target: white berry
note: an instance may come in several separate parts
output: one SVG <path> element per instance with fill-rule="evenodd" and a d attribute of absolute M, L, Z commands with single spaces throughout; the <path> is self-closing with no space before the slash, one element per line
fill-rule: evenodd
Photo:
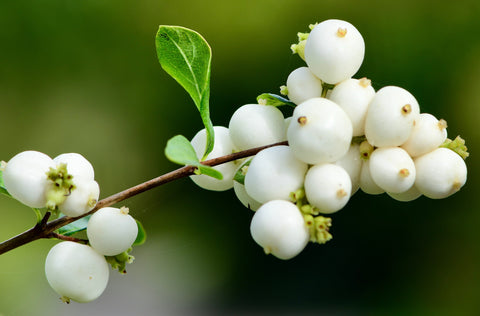
<path fill-rule="evenodd" d="M 94 213 L 88 221 L 87 230 L 87 235 L 91 246 L 98 252 L 104 255 L 109 256 L 117 255 L 127 250 L 131 247 L 137 236 L 138 232 L 138 227 L 134 218 L 128 214 L 128 208 L 122 207 L 123 208 L 106 207 L 100 209 Z"/>
<path fill-rule="evenodd" d="M 311 205 L 317 207 L 321 213 L 333 213 L 343 208 L 348 201 L 351 195 L 351 182 L 349 174 L 340 166 L 333 164 L 320 164 L 310 168 L 305 177 L 305 191 L 307 199 Z"/>
<path fill-rule="evenodd" d="M 352 186 L 351 191 L 352 196 L 359 189 L 360 185 L 360 177 L 362 165 L 363 161 L 360 156 L 359 144 L 351 144 L 350 148 L 347 153 L 338 160 L 333 163 L 341 167 L 349 174 Z"/>
<path fill-rule="evenodd" d="M 417 119 L 419 115 L 419 105 L 415 98 L 406 90 L 402 88 L 394 86 L 387 86 L 378 91 L 369 105 L 365 121 L 365 135 L 369 143 L 377 147 L 388 147 L 399 146 L 406 142 L 409 137 L 414 127 L 414 123 Z"/>
<path fill-rule="evenodd" d="M 417 170 L 416 180 L 415 184 L 420 192 L 426 196 L 433 199 L 438 199 L 445 198 L 455 193 L 465 184 L 467 177 L 467 170 L 465 162 L 458 154 L 451 150 L 446 148 L 438 148 L 429 153 L 423 155 L 415 159 L 415 166 Z"/>
<path fill-rule="evenodd" d="M 272 200 L 280 200 L 278 199 L 288 200 L 290 193 L 300 189 L 303 185 L 304 178 L 308 168 L 307 164 L 295 158 L 291 151 L 289 146 L 275 146 L 260 151 L 252 160 L 245 177 L 245 189 L 249 196 L 261 203 L 265 203 Z"/>
<path fill-rule="evenodd" d="M 363 162 L 361 171 L 360 176 L 360 188 L 363 192 L 368 194 L 375 195 L 381 194 L 385 192 L 385 190 L 381 188 L 376 184 L 371 175 L 370 166 L 370 159 L 367 160 Z"/>
<path fill-rule="evenodd" d="M 388 192 L 395 193 L 401 193 L 406 191 L 411 188 L 415 181 L 416 172 L 414 163 L 412 159 L 405 150 L 398 147 L 385 147 L 381 148 L 377 148 L 370 156 L 370 162 L 369 167 L 372 178 L 379 187 Z"/>
<path fill-rule="evenodd" d="M 88 212 L 94 208 L 99 199 L 100 189 L 98 183 L 94 180 L 90 180 L 83 178 L 74 178 L 75 187 L 67 197 L 64 202 L 58 205 L 59 210 L 64 214 L 68 216 L 74 217 L 82 215 Z"/>
<path fill-rule="evenodd" d="M 55 164 L 49 156 L 37 151 L 24 151 L 11 158 L 7 164 L 3 173 L 3 178 L 5 187 L 10 194 L 16 199 L 26 205 L 33 208 L 44 208 L 46 205 L 46 192 L 49 182 L 47 178 L 47 173 L 50 168 L 56 168 Z"/>
<path fill-rule="evenodd" d="M 375 91 L 371 85 L 371 81 L 365 78 L 359 79 L 348 79 L 338 84 L 332 91 L 329 99 L 339 105 L 344 110 L 351 120 L 353 129 L 353 136 L 359 136 L 364 135 L 364 131 L 365 119 L 368 107 L 369 104 L 375 95 Z"/>
<path fill-rule="evenodd" d="M 242 204 L 249 209 L 253 211 L 256 211 L 262 204 L 257 201 L 250 196 L 247 193 L 244 185 L 236 181 L 234 181 L 234 186 L 233 184 L 234 191 L 237 197 Z"/>
<path fill-rule="evenodd" d="M 237 149 L 242 150 L 258 147 L 282 141 L 284 140 L 285 130 L 284 116 L 280 110 L 273 106 L 254 104 L 248 104 L 242 106 L 235 111 L 230 120 L 229 125 L 230 136 L 233 143 Z"/>
<path fill-rule="evenodd" d="M 91 301 L 99 297 L 105 289 L 109 278 L 109 268 L 104 256 L 100 254 L 88 246 L 73 242 L 68 241 L 64 241 L 52 247 L 47 256 L 45 264 L 45 271 L 47 279 L 50 285 L 63 299 L 68 301 L 70 299 L 82 303 Z"/>
<path fill-rule="evenodd" d="M 345 21 L 332 19 L 321 22 L 315 26 L 308 37 L 305 47 L 305 60 L 312 73 L 323 81 L 330 84 L 335 84 L 352 77 L 359 69 L 363 61 L 365 50 L 365 43 L 359 31 L 351 24 Z"/>
<path fill-rule="evenodd" d="M 401 147 L 407 151 L 413 158 L 427 153 L 439 147 L 447 138 L 446 121 L 436 119 L 433 115 L 426 113 L 421 113 L 415 123 L 415 125 L 409 138 Z"/>
<path fill-rule="evenodd" d="M 313 98 L 302 103 L 295 108 L 290 125 L 287 132 L 287 136 L 290 147 L 295 156 L 299 159 L 309 164 L 317 164 L 330 162 L 334 162 L 343 156 L 349 149 L 352 137 L 352 125 L 350 120 L 346 113 L 336 104 L 328 99 L 320 98 Z"/>
<path fill-rule="evenodd" d="M 208 190 L 219 191 L 224 191 L 233 188 L 233 179 L 236 168 L 235 162 L 230 162 L 213 167 L 223 174 L 223 179 L 219 180 L 206 175 L 194 175 L 190 177 L 194 183 L 203 188 Z M 226 127 L 220 126 L 215 126 L 214 128 L 215 138 L 213 150 L 209 154 L 206 159 L 211 159 L 230 154 L 236 150 L 230 138 L 229 131 Z M 206 132 L 204 128 L 196 134 L 191 141 L 191 143 L 197 155 L 198 159 L 201 159 L 204 153 L 206 144 Z"/>
<path fill-rule="evenodd" d="M 262 205 L 255 213 L 252 219 L 250 230 L 252 236 L 256 243 L 263 247 L 265 253 L 272 254 L 278 258 L 286 260 L 294 257 L 300 253 L 305 247 L 309 241 L 310 233 L 299 210 L 292 202 L 281 200 L 275 200 Z"/>
<path fill-rule="evenodd" d="M 317 97 L 321 97 L 322 93 L 322 83 L 320 79 L 314 76 L 308 67 L 301 67 L 296 69 L 292 72 L 288 76 L 286 84 L 288 92 L 288 98 L 297 105 L 311 98 Z"/>
<path fill-rule="evenodd" d="M 84 178 L 90 180 L 94 180 L 94 169 L 90 162 L 80 154 L 76 153 L 65 153 L 58 156 L 53 159 L 56 165 L 63 163 L 67 165 L 67 170 L 69 174 L 73 176 L 75 180 L 79 178 Z"/>
<path fill-rule="evenodd" d="M 387 192 L 388 195 L 397 201 L 406 202 L 412 201 L 422 196 L 422 194 L 417 188 L 414 184 L 411 188 L 404 192 L 400 193 L 395 193 Z"/>

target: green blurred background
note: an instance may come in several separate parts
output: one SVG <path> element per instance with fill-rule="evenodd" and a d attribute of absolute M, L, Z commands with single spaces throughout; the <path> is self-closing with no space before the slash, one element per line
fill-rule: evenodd
<path fill-rule="evenodd" d="M 203 126 L 189 96 L 158 65 L 153 39 L 159 24 L 183 25 L 201 32 L 213 48 L 211 111 L 215 125 L 227 125 L 236 107 L 252 102 L 262 92 L 277 92 L 292 70 L 304 64 L 288 50 L 298 31 L 306 31 L 308 24 L 331 18 L 345 19 L 357 27 L 366 41 L 365 62 L 356 77 L 368 76 L 376 89 L 395 84 L 413 92 L 424 111 L 449 121 L 449 136 L 463 135 L 472 155 L 467 161 L 470 176 L 464 189 L 446 200 L 419 199 L 409 203 L 396 202 L 385 196 L 368 196 L 358 192 L 344 209 L 333 216 L 333 240 L 324 246 L 311 245 L 294 260 L 282 261 L 265 255 L 248 234 L 252 214 L 236 200 L 233 192 L 206 192 L 186 178 L 125 201 L 132 214 L 143 221 L 149 237 L 147 244 L 134 250 L 136 260 L 125 277 L 112 273 L 110 283 L 102 297 L 90 304 L 62 304 L 46 281 L 43 270 L 45 256 L 55 241 L 40 240 L 0 256 L 0 315 L 189 315 L 208 314 L 255 315 L 480 315 L 480 212 L 478 200 L 479 178 L 478 160 L 480 105 L 480 3 L 476 0 L 442 1 L 315 1 L 311 0 L 225 1 L 216 0 L 194 1 L 18 0 L 0 2 L 0 159 L 7 160 L 22 150 L 35 149 L 53 156 L 66 152 L 80 152 L 94 164 L 102 198 L 177 167 L 165 159 L 163 152 L 167 139 L 179 133 L 191 138 Z M 34 213 L 12 200 L 0 197 L 0 238 L 4 240 L 34 225 Z"/>

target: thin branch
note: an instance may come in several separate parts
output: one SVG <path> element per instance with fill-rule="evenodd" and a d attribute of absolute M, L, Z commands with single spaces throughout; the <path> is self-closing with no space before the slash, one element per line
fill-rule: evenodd
<path fill-rule="evenodd" d="M 66 241 L 70 241 L 77 242 L 85 244 L 87 244 L 89 240 L 77 238 L 56 233 L 57 232 L 52 232 L 45 238 L 54 238 Z"/>
<path fill-rule="evenodd" d="M 130 188 L 110 196 L 99 201 L 93 210 L 87 213 L 77 217 L 70 217 L 66 216 L 47 222 L 51 212 L 47 212 L 41 222 L 37 224 L 32 228 L 20 234 L 5 241 L 0 244 L 0 255 L 14 249 L 38 239 L 56 237 L 54 238 L 65 239 L 66 236 L 56 234 L 55 230 L 88 215 L 95 213 L 98 209 L 112 205 L 127 199 L 141 193 L 175 180 L 193 175 L 196 168 L 192 166 L 185 166 Z M 201 162 L 205 165 L 214 166 L 228 162 L 252 156 L 264 149 L 275 146 L 284 145 L 288 145 L 287 141 L 284 141 L 235 153 L 212 159 Z"/>

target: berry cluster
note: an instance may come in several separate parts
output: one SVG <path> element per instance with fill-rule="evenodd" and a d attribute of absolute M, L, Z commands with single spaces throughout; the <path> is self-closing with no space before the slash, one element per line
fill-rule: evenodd
<path fill-rule="evenodd" d="M 64 241 L 52 247 L 47 256 L 45 264 L 45 270 L 47 279 L 52 288 L 68 303 L 70 299 L 80 302 L 88 302 L 100 296 L 106 287 L 109 276 L 108 262 L 115 269 L 124 272 L 126 263 L 131 262 L 134 258 L 127 253 L 136 239 L 138 231 L 137 223 L 128 213 L 128 208 L 123 208 L 104 207 L 92 214 L 86 227 L 89 245 L 71 241 Z M 12 197 L 32 208 L 44 208 L 53 212 L 60 212 L 68 216 L 75 217 L 83 215 L 94 209 L 99 197 L 99 185 L 94 179 L 94 170 L 90 162 L 81 155 L 76 153 L 61 154 L 53 159 L 39 151 L 25 151 L 14 156 L 4 167 L 2 173 L 5 188 Z"/>
<path fill-rule="evenodd" d="M 32 208 L 46 208 L 53 210 L 58 209 L 67 216 L 79 216 L 93 209 L 97 202 L 99 195 L 99 185 L 94 179 L 94 171 L 92 165 L 80 154 L 73 153 L 61 154 L 53 159 L 39 151 L 24 151 L 11 158 L 3 172 L 3 178 L 6 189 L 15 199 Z"/>
<path fill-rule="evenodd" d="M 328 20 L 311 27 L 311 33 L 299 33 L 299 42 L 291 48 L 305 60 L 308 67 L 301 67 L 291 73 L 281 91 L 289 100 L 273 95 L 277 100 L 295 107 L 292 116 L 285 119 L 281 111 L 260 96 L 259 104 L 248 104 L 237 109 L 231 118 L 228 128 L 216 126 L 214 148 L 207 158 L 214 158 L 237 151 L 288 140 L 288 146 L 277 146 L 264 149 L 247 161 L 230 162 L 215 168 L 224 174 L 221 181 L 204 175 L 191 176 L 192 180 L 202 188 L 219 191 L 233 188 L 240 201 L 255 212 L 250 229 L 253 238 L 265 251 L 281 259 L 289 259 L 300 253 L 309 242 L 325 243 L 332 238 L 328 230 L 332 219 L 318 215 L 334 213 L 342 209 L 359 188 L 367 194 L 386 193 L 398 201 L 411 201 L 423 195 L 434 199 L 445 198 L 458 191 L 466 182 L 467 170 L 464 160 L 468 154 L 461 138 L 447 140 L 446 122 L 426 113 L 420 113 L 419 104 L 411 93 L 401 87 L 387 86 L 375 92 L 369 79 L 352 79 L 363 62 L 365 47 L 363 37 L 352 24 L 340 20 Z M 201 130 L 191 141 L 198 157 L 202 156 L 206 140 L 205 130 Z"/>

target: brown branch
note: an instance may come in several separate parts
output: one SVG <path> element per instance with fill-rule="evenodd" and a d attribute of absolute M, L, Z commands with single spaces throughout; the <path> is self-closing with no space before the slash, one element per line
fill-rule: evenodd
<path fill-rule="evenodd" d="M 52 232 L 45 238 L 54 238 L 66 241 L 70 241 L 77 242 L 85 244 L 87 244 L 89 240 L 77 238 L 56 233 L 57 232 Z"/>
<path fill-rule="evenodd" d="M 5 241 L 0 244 L 0 255 L 4 253 L 36 240 L 44 238 L 53 238 L 65 239 L 66 236 L 56 234 L 55 230 L 88 215 L 92 214 L 101 208 L 113 205 L 136 195 L 162 185 L 178 179 L 193 175 L 196 168 L 192 166 L 185 166 L 130 188 L 110 196 L 98 202 L 93 210 L 87 213 L 77 217 L 71 217 L 65 216 L 47 223 L 50 213 L 47 212 L 41 222 L 36 225 L 32 228 L 20 234 Z M 266 148 L 282 145 L 289 145 L 286 141 L 255 148 L 208 160 L 201 163 L 210 166 L 214 166 L 255 155 L 260 151 Z"/>

